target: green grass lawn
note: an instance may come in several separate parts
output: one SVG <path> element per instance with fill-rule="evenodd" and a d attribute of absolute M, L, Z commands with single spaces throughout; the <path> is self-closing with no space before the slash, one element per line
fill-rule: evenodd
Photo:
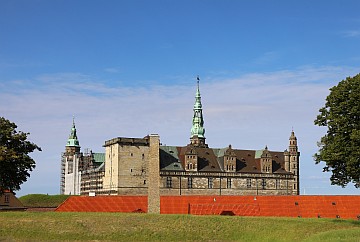
<path fill-rule="evenodd" d="M 0 241 L 37 241 L 41 240 L 46 241 L 74 240 L 79 241 L 96 240 L 117 241 L 355 241 L 360 242 L 360 221 L 333 219 L 276 218 L 264 217 L 214 216 L 170 215 L 135 214 L 125 213 L 101 213 L 31 212 L 2 212 L 0 216 Z"/>
<path fill-rule="evenodd" d="M 25 207 L 57 207 L 70 196 L 68 195 L 56 195 L 36 194 L 30 194 L 20 197 L 19 199 Z"/>

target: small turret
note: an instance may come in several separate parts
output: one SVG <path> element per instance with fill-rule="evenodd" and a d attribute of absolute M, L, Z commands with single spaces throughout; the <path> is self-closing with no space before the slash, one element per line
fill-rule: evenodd
<path fill-rule="evenodd" d="M 194 146 L 190 145 L 188 145 L 185 154 L 185 170 L 188 171 L 197 171 L 198 167 L 198 155 L 196 150 Z"/>
<path fill-rule="evenodd" d="M 286 149 L 284 152 L 284 157 L 285 165 L 284 169 L 289 172 L 290 172 L 290 154 L 288 150 Z"/>
<path fill-rule="evenodd" d="M 272 173 L 272 156 L 267 146 L 266 146 L 261 156 L 260 162 L 261 164 L 261 171 L 264 173 Z"/>
<path fill-rule="evenodd" d="M 236 164 L 236 155 L 230 144 L 229 146 L 226 150 L 224 154 L 224 168 L 225 172 L 236 172 L 237 169 Z"/>

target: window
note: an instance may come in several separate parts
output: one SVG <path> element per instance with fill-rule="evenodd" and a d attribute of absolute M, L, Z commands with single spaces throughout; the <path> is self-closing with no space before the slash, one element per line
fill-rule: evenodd
<path fill-rule="evenodd" d="M 247 188 L 251 188 L 251 179 L 249 177 L 247 180 Z"/>
<path fill-rule="evenodd" d="M 262 179 L 262 189 L 265 189 L 266 187 L 266 179 Z"/>
<path fill-rule="evenodd" d="M 266 172 L 270 172 L 271 170 L 270 171 L 270 166 L 266 166 Z"/>
<path fill-rule="evenodd" d="M 232 181 L 231 178 L 227 178 L 227 188 L 230 189 L 232 185 Z"/>
<path fill-rule="evenodd" d="M 208 178 L 208 188 L 213 188 L 213 178 Z"/>
<path fill-rule="evenodd" d="M 294 184 L 294 190 L 296 190 L 296 184 Z"/>
<path fill-rule="evenodd" d="M 3 202 L 8 203 L 10 202 L 10 196 L 9 195 L 5 195 L 4 197 L 5 201 Z"/>
<path fill-rule="evenodd" d="M 172 177 L 167 177 L 166 183 L 166 187 L 168 188 L 172 188 Z"/>
<path fill-rule="evenodd" d="M 188 177 L 188 189 L 191 189 L 192 187 L 192 181 L 193 183 L 192 177 Z"/>

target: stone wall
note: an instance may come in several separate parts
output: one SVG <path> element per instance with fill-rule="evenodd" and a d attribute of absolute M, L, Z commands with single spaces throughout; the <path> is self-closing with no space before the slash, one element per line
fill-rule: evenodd
<path fill-rule="evenodd" d="M 290 195 L 293 191 L 291 185 L 292 185 L 291 178 L 287 177 L 273 177 L 269 178 L 255 177 L 250 176 L 246 178 L 233 177 L 231 176 L 227 177 L 226 174 L 222 174 L 221 178 L 214 176 L 190 176 L 171 176 L 170 177 L 170 172 L 168 176 L 161 176 L 160 183 L 161 195 Z M 221 180 L 221 186 L 219 185 Z M 265 182 L 263 187 L 263 181 Z"/>

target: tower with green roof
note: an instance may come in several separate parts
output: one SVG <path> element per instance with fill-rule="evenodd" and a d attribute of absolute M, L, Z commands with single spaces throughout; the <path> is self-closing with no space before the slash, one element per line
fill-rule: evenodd
<path fill-rule="evenodd" d="M 190 143 L 191 145 L 199 147 L 203 147 L 205 148 L 209 146 L 205 143 L 205 139 L 204 133 L 205 135 L 204 121 L 202 111 L 201 97 L 200 93 L 199 84 L 200 79 L 198 75 L 197 80 L 197 89 L 195 97 L 195 101 L 193 109 L 193 115 L 191 132 Z"/>
<path fill-rule="evenodd" d="M 76 153 L 80 153 L 80 148 L 79 141 L 77 136 L 75 122 L 73 117 L 73 124 L 71 130 L 71 132 L 66 144 L 65 148 L 65 152 L 68 154 L 72 154 L 72 155 Z"/>
<path fill-rule="evenodd" d="M 65 151 L 66 152 L 62 153 L 61 168 L 60 193 L 61 194 L 66 194 L 79 195 L 80 193 L 81 172 L 79 172 L 79 165 L 83 156 L 80 152 L 80 148 L 79 141 L 77 135 L 75 122 L 73 117 L 73 122 L 71 130 L 69 137 L 65 146 Z"/>

